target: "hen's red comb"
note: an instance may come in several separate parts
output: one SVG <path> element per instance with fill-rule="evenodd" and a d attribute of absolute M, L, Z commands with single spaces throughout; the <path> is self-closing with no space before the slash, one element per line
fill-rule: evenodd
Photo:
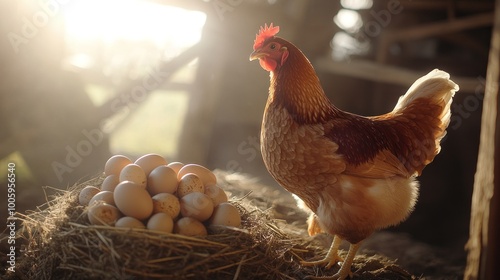
<path fill-rule="evenodd" d="M 260 29 L 259 34 L 256 35 L 256 40 L 255 38 L 253 49 L 255 50 L 258 48 L 262 47 L 263 44 L 265 40 L 275 35 L 279 32 L 279 26 L 273 26 L 272 22 L 268 27 L 266 23 L 264 27 L 261 26 Z"/>

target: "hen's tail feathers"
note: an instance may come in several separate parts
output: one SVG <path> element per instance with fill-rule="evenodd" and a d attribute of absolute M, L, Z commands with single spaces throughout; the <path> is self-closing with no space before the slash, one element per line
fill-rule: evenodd
<path fill-rule="evenodd" d="M 449 124 L 451 115 L 450 108 L 455 92 L 459 90 L 459 86 L 452 81 L 448 73 L 438 69 L 434 69 L 426 75 L 416 80 L 404 95 L 400 97 L 396 106 L 392 112 L 397 113 L 403 109 L 414 100 L 420 98 L 430 98 L 435 100 L 439 103 L 444 104 L 442 112 L 439 117 L 445 129 Z"/>
<path fill-rule="evenodd" d="M 410 104 L 415 99 L 423 97 L 441 99 L 449 106 L 453 97 L 455 92 L 459 90 L 459 86 L 450 80 L 450 75 L 442 70 L 434 69 L 426 75 L 416 80 L 404 95 L 400 97 L 394 111 L 395 113 Z"/>
<path fill-rule="evenodd" d="M 403 96 L 400 97 L 396 106 L 393 111 L 394 114 L 402 113 L 414 100 L 422 98 L 432 100 L 430 104 L 439 104 L 441 108 L 441 112 L 436 116 L 440 121 L 439 128 L 432 133 L 435 143 L 435 151 L 434 151 L 426 164 L 431 161 L 434 156 L 440 151 L 440 142 L 446 134 L 446 130 L 450 122 L 451 116 L 450 106 L 454 95 L 459 90 L 459 86 L 452 81 L 449 74 L 436 68 L 426 75 L 418 79 L 414 83 Z"/>

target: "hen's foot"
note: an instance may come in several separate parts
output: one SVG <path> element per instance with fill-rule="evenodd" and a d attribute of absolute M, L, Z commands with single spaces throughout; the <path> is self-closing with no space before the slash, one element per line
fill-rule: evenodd
<path fill-rule="evenodd" d="M 305 278 L 307 279 L 324 279 L 343 280 L 347 278 L 348 276 L 352 277 L 351 266 L 355 255 L 360 245 L 360 243 L 356 243 L 358 244 L 351 244 L 349 250 L 348 254 L 340 269 L 336 274 L 332 276 L 323 277 L 319 277 L 311 276 Z M 331 254 L 331 248 L 328 254 L 327 253 L 327 258 L 329 257 L 333 257 L 338 254 L 335 253 L 335 255 Z M 332 245 L 332 250 L 334 247 L 332 243 Z M 334 241 L 335 243 L 335 238 Z"/>
<path fill-rule="evenodd" d="M 336 253 L 332 256 L 328 256 L 328 255 L 323 259 L 315 261 L 301 261 L 301 265 L 304 266 L 312 266 L 325 265 L 325 268 L 329 269 L 330 268 L 334 265 L 339 262 L 343 262 L 345 260 Z"/>
<path fill-rule="evenodd" d="M 332 242 L 332 244 L 327 254 L 324 259 L 315 261 L 303 261 L 300 263 L 304 266 L 309 266 L 324 265 L 328 269 L 330 268 L 338 262 L 343 262 L 344 260 L 338 254 L 338 249 L 342 240 L 342 239 L 337 236 L 334 236 L 334 238 Z"/>
<path fill-rule="evenodd" d="M 312 280 L 342 280 L 346 278 L 348 275 L 351 279 L 353 277 L 353 273 L 351 272 L 350 272 L 345 275 L 341 275 L 339 270 L 339 272 L 331 276 L 307 276 L 303 279 Z"/>

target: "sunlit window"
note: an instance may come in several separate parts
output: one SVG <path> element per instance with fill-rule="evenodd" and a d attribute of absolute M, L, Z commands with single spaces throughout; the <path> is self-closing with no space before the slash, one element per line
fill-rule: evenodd
<path fill-rule="evenodd" d="M 370 45 L 368 41 L 364 41 L 362 42 L 358 40 L 350 34 L 342 31 L 336 33 L 333 38 L 331 42 L 332 54 L 332 58 L 335 60 L 344 60 L 348 58 L 353 55 L 366 55 L 370 49 Z"/>
<path fill-rule="evenodd" d="M 158 71 L 158 65 L 178 55 L 191 46 L 200 41 L 203 27 L 206 20 L 206 14 L 199 12 L 147 1 L 135 0 L 79 0 L 71 2 L 64 7 L 64 19 L 67 56 L 64 62 L 64 66 L 80 73 L 86 85 L 86 92 L 97 107 L 113 98 L 117 92 L 124 89 L 132 80 L 140 80 Z M 116 112 L 111 128 L 106 132 L 110 133 L 110 148 L 112 153 L 139 154 L 154 152 L 166 155 L 175 155 L 178 138 L 181 131 L 189 97 L 187 89 L 195 80 L 195 75 L 198 63 L 196 59 L 175 73 L 169 82 L 182 86 L 175 89 L 159 88 L 151 92 L 141 103 L 130 106 L 123 112 Z M 184 84 L 186 90 L 181 89 Z"/>
<path fill-rule="evenodd" d="M 366 9 L 370 9 L 373 5 L 373 0 L 341 0 L 341 6 L 347 9 L 357 10 Z"/>
<path fill-rule="evenodd" d="M 342 31 L 337 32 L 331 40 L 332 58 L 335 60 L 344 60 L 353 55 L 366 55 L 370 49 L 370 43 L 366 40 L 358 40 L 363 37 L 361 33 L 364 25 L 363 19 L 358 11 L 369 9 L 373 6 L 373 0 L 341 0 L 342 9 L 340 9 L 333 19 L 335 23 Z"/>
<path fill-rule="evenodd" d="M 363 24 L 363 22 L 359 13 L 353 10 L 341 9 L 334 18 L 334 22 L 341 28 L 347 31 L 351 32 L 355 32 L 359 30 L 359 29 Z"/>

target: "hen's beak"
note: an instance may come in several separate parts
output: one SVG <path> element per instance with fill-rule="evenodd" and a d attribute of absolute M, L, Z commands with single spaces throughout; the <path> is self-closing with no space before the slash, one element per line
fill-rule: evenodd
<path fill-rule="evenodd" d="M 260 52 L 260 50 L 254 50 L 256 51 L 252 52 L 249 58 L 250 61 L 252 61 L 256 59 L 259 59 L 263 57 L 268 56 L 268 54 L 263 52 Z"/>

